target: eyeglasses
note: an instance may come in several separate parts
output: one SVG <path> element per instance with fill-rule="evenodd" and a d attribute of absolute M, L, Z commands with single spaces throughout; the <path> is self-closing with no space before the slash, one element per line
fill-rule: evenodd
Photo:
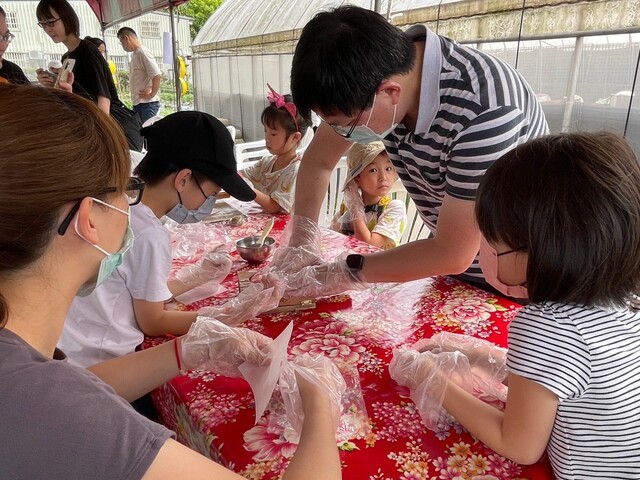
<path fill-rule="evenodd" d="M 52 28 L 54 27 L 56 22 L 62 18 L 59 17 L 54 19 L 50 20 L 41 21 L 37 23 L 39 27 L 43 29 L 46 28 Z"/>
<path fill-rule="evenodd" d="M 6 33 L 8 34 L 0 35 L 0 42 L 2 42 L 4 41 L 8 43 L 11 43 L 15 37 L 16 36 L 11 33 Z"/>
<path fill-rule="evenodd" d="M 199 189 L 205 198 L 206 199 L 210 198 L 209 197 L 203 190 L 199 182 L 195 176 L 192 177 Z M 210 196 L 218 196 L 216 195 L 220 192 L 215 192 Z"/>
<path fill-rule="evenodd" d="M 126 189 L 125 192 L 129 206 L 137 205 L 141 200 L 144 189 L 145 183 L 137 177 L 131 177 Z M 74 205 L 68 214 L 63 220 L 58 229 L 58 235 L 64 235 L 71 222 L 71 221 L 79 209 L 82 199 L 79 199 Z M 108 193 L 112 193 L 116 191 L 116 187 L 110 187 L 97 195 L 103 195 Z"/>
<path fill-rule="evenodd" d="M 363 108 L 358 115 L 351 125 L 347 131 L 347 127 L 329 124 L 335 133 L 346 139 L 349 139 L 359 122 L 366 108 Z"/>

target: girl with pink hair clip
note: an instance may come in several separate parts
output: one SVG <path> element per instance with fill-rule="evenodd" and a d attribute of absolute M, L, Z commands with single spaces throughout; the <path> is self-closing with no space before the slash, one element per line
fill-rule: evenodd
<path fill-rule="evenodd" d="M 269 104 L 262 113 L 261 121 L 264 126 L 266 147 L 270 153 L 252 165 L 244 169 L 239 173 L 251 182 L 256 193 L 256 201 L 267 213 L 291 212 L 295 191 L 295 183 L 301 156 L 297 151 L 298 146 L 310 125 L 309 119 L 302 117 L 294 104 L 290 95 L 282 95 L 276 92 L 268 83 L 267 85 L 270 91 L 267 96 Z"/>

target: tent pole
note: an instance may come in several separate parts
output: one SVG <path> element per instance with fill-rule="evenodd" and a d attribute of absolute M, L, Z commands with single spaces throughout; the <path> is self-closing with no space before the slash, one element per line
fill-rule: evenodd
<path fill-rule="evenodd" d="M 181 86 L 179 74 L 180 67 L 178 59 L 178 52 L 175 28 L 174 13 L 173 1 L 169 0 L 169 8 L 171 28 L 171 32 L 173 55 L 173 62 L 175 94 L 175 99 L 176 111 L 181 111 Z"/>

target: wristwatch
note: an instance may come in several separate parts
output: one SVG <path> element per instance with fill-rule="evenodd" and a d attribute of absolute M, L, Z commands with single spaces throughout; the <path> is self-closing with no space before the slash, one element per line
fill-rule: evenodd
<path fill-rule="evenodd" d="M 360 274 L 363 268 L 364 263 L 364 259 L 363 255 L 357 254 L 351 254 L 346 257 L 346 263 L 350 273 L 356 279 L 360 280 Z"/>

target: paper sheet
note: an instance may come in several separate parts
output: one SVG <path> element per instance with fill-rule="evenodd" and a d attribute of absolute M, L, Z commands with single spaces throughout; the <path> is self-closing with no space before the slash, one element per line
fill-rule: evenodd
<path fill-rule="evenodd" d="M 273 340 L 272 349 L 273 355 L 272 360 L 269 365 L 263 366 L 254 365 L 246 362 L 239 366 L 239 370 L 252 389 L 254 395 L 255 407 L 255 424 L 261 418 L 270 400 L 282 370 L 286 364 L 287 352 L 287 347 L 292 334 L 293 326 L 293 322 L 290 323 L 277 338 Z"/>

